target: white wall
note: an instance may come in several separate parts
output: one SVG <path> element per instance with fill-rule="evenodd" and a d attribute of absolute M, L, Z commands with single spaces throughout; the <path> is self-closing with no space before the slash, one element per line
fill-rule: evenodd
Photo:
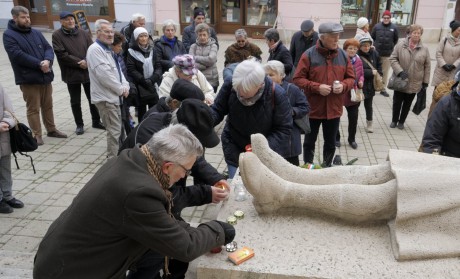
<path fill-rule="evenodd" d="M 0 29 L 6 29 L 7 27 L 8 20 L 11 19 L 11 10 L 13 7 L 13 1 L 9 0 L 0 0 Z"/>
<path fill-rule="evenodd" d="M 116 29 L 120 29 L 127 24 L 128 24 L 131 19 L 131 16 L 136 13 L 142 13 L 146 18 L 146 29 L 150 31 L 156 29 L 154 28 L 155 18 L 155 12 L 154 14 L 155 6 L 155 0 L 114 0 L 115 10 L 115 16 L 117 20 Z"/>

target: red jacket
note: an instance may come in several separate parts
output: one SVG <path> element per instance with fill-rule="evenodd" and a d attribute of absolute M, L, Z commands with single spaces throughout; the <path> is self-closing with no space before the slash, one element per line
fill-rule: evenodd
<path fill-rule="evenodd" d="M 323 47 L 319 39 L 315 47 L 309 49 L 302 55 L 294 75 L 293 82 L 295 84 L 304 91 L 311 107 L 310 118 L 315 119 L 331 119 L 338 118 L 342 115 L 343 109 L 343 94 L 336 94 L 332 93 L 326 96 L 319 95 L 319 86 L 322 84 L 332 85 L 335 80 L 340 80 L 344 88 L 343 93 L 348 91 L 354 86 L 355 76 L 353 67 L 346 54 L 342 49 L 330 50 Z"/>

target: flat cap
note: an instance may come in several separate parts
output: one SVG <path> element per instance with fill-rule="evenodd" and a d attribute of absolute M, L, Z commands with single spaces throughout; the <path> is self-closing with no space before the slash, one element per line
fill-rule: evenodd
<path fill-rule="evenodd" d="M 306 20 L 302 22 L 300 30 L 304 32 L 309 32 L 314 26 L 314 25 L 313 21 L 309 20 Z"/>
<path fill-rule="evenodd" d="M 63 11 L 59 14 L 60 18 L 60 19 L 64 19 L 68 17 L 69 16 L 70 16 L 74 17 L 75 20 L 75 16 L 73 13 L 72 13 L 68 11 Z"/>
<path fill-rule="evenodd" d="M 340 23 L 326 22 L 327 23 L 323 23 L 319 26 L 318 30 L 320 34 L 333 33 L 339 33 L 343 32 L 343 27 Z"/>

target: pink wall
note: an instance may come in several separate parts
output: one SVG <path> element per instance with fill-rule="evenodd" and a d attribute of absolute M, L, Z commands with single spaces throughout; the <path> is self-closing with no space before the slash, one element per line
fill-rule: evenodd
<path fill-rule="evenodd" d="M 416 18 L 415 23 L 421 25 L 425 28 L 442 28 L 444 20 L 444 17 L 448 0 L 419 0 L 418 9 L 416 14 Z"/>
<path fill-rule="evenodd" d="M 156 6 L 156 25 L 160 26 L 165 20 L 170 19 L 174 20 L 178 25 L 179 23 L 179 1 L 175 0 L 157 0 L 155 4 Z"/>

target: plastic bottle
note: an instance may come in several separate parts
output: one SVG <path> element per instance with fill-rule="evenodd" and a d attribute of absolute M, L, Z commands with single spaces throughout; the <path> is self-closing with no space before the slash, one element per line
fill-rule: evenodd
<path fill-rule="evenodd" d="M 234 189 L 235 193 L 235 201 L 245 201 L 247 198 L 247 192 L 242 182 L 236 184 Z"/>

